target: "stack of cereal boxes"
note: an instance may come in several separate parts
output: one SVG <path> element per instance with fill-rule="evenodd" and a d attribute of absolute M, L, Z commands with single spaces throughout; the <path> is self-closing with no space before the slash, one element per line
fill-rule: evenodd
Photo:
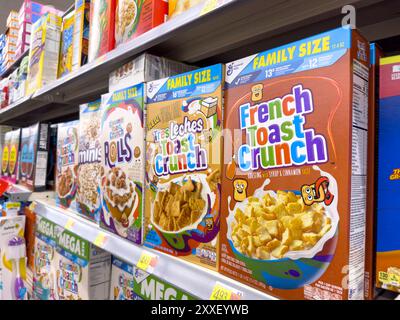
<path fill-rule="evenodd" d="M 400 204 L 398 193 L 400 182 L 400 169 L 398 161 L 400 141 L 396 138 L 399 134 L 400 105 L 400 56 L 382 58 L 380 61 L 380 91 L 379 114 L 378 155 L 377 188 L 377 242 L 376 281 L 377 287 L 383 288 L 400 293 L 400 236 L 398 230 L 400 222 L 400 218 L 399 214 Z"/>
<path fill-rule="evenodd" d="M 146 161 L 145 244 L 150 247 L 185 259 L 209 268 L 216 269 L 218 265 L 218 236 L 220 225 L 220 204 L 221 148 L 223 81 L 223 65 L 215 65 L 210 67 L 147 83 Z"/>
<path fill-rule="evenodd" d="M 5 51 L 7 63 L 7 66 L 9 66 L 15 62 L 17 45 L 18 29 L 18 13 L 15 11 L 11 11 L 7 19 L 6 43 L 5 47 Z"/>
<path fill-rule="evenodd" d="M 226 88 L 224 118 L 224 167 L 222 175 L 222 211 L 220 237 L 221 251 L 220 272 L 263 291 L 283 299 L 364 299 L 364 260 L 368 111 L 369 43 L 356 31 L 345 28 L 341 28 L 229 63 L 226 67 Z"/>

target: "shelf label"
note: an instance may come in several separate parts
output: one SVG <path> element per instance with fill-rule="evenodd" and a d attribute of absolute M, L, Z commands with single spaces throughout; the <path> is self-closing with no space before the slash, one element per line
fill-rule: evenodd
<path fill-rule="evenodd" d="M 93 242 L 93 244 L 100 248 L 104 248 L 105 244 L 107 240 L 107 235 L 105 233 L 101 232 L 98 233 L 100 234 L 98 234 Z"/>
<path fill-rule="evenodd" d="M 158 256 L 152 253 L 145 251 L 143 251 L 138 262 L 136 266 L 142 270 L 147 272 L 149 273 L 153 273 L 156 266 L 158 262 Z"/>
<path fill-rule="evenodd" d="M 384 284 L 400 287 L 400 276 L 397 275 L 392 273 L 383 272 L 379 272 L 379 281 Z"/>
<path fill-rule="evenodd" d="M 71 218 L 70 217 L 65 225 L 65 229 L 69 230 L 70 231 L 71 231 L 73 226 L 75 225 L 75 221 Z"/>
<path fill-rule="evenodd" d="M 216 282 L 210 297 L 210 300 L 241 300 L 243 296 L 242 292 L 233 288 L 219 282 Z"/>

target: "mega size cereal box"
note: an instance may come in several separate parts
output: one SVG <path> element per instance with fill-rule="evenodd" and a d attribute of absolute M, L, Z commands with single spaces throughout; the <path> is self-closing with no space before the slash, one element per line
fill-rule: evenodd
<path fill-rule="evenodd" d="M 56 300 L 56 272 L 57 268 L 55 258 L 57 233 L 61 231 L 60 227 L 59 227 L 52 222 L 38 215 L 36 219 L 36 234 L 34 248 L 34 264 L 32 292 L 33 298 L 39 300 Z"/>
<path fill-rule="evenodd" d="M 220 199 L 221 151 L 223 65 L 215 65 L 210 67 L 151 82 L 147 86 L 146 190 L 145 217 L 145 244 L 160 251 L 174 255 L 210 268 L 216 268 L 218 255 L 218 237 L 220 222 Z"/>
<path fill-rule="evenodd" d="M 196 298 L 190 294 L 166 282 L 161 279 L 115 257 L 113 257 L 111 277 L 110 296 L 110 300 L 191 300 L 196 300 Z"/>
<path fill-rule="evenodd" d="M 168 11 L 168 2 L 163 0 L 117 0 L 115 19 L 115 35 L 116 47 L 142 34 L 163 23 L 166 19 Z"/>
<path fill-rule="evenodd" d="M 366 171 L 368 110 L 369 43 L 356 32 L 345 27 L 334 30 L 226 64 L 226 86 L 224 120 L 224 165 L 222 175 L 222 210 L 220 240 L 220 272 L 272 295 L 284 299 L 363 299 L 366 196 Z"/>
<path fill-rule="evenodd" d="M 56 300 L 103 300 L 108 299 L 109 294 L 111 263 L 111 255 L 107 252 L 97 247 L 88 241 L 64 229 L 57 234 L 57 244 L 55 256 L 56 284 Z"/>
<path fill-rule="evenodd" d="M 19 169 L 19 183 L 32 191 L 42 191 L 46 189 L 47 164 L 48 156 L 48 135 L 49 125 L 44 123 L 37 123 L 21 130 L 21 145 Z"/>
<path fill-rule="evenodd" d="M 16 183 L 18 179 L 19 161 L 19 153 L 20 145 L 21 129 L 16 130 L 7 132 L 5 135 L 3 151 L 2 158 L 2 177 L 13 183 Z"/>
<path fill-rule="evenodd" d="M 116 0 L 91 0 L 90 17 L 89 43 L 88 60 L 90 62 L 112 50 L 115 46 L 115 38 L 114 34 L 115 26 L 115 18 Z"/>
<path fill-rule="evenodd" d="M 85 104 L 80 106 L 79 141 L 79 150 L 77 176 L 77 191 L 76 196 L 77 210 L 80 214 L 89 219 L 98 222 L 100 218 L 101 204 L 100 190 L 101 180 L 103 173 L 103 167 L 101 155 L 102 150 L 101 145 L 101 100 Z"/>
<path fill-rule="evenodd" d="M 78 187 L 76 178 L 79 160 L 79 132 L 79 121 L 72 121 L 70 122 L 62 123 L 58 125 L 57 140 L 57 152 L 56 175 L 56 204 L 62 208 L 76 210 L 76 195 Z"/>
<path fill-rule="evenodd" d="M 62 23 L 61 44 L 60 57 L 59 61 L 58 74 L 58 78 L 66 75 L 72 71 L 73 51 L 73 45 L 74 45 L 73 41 L 75 20 L 75 11 L 71 11 L 69 14 L 64 17 Z"/>
<path fill-rule="evenodd" d="M 144 149 L 145 145 L 144 140 L 145 136 L 144 129 L 144 83 L 111 93 L 102 97 L 102 104 L 103 112 L 101 124 L 102 155 L 104 171 L 104 175 L 101 182 L 102 206 L 100 223 L 102 227 L 120 236 L 138 244 L 142 243 L 143 200 L 144 186 Z"/>
<path fill-rule="evenodd" d="M 400 143 L 397 138 L 400 131 L 399 125 L 400 113 L 400 56 L 382 58 L 380 61 L 380 84 L 378 147 L 377 192 L 377 239 L 376 244 L 377 248 L 376 265 L 376 286 L 400 293 L 400 236 L 399 232 L 400 218 L 399 214 L 400 204 L 400 200 L 398 194 L 400 183 L 400 167 L 398 161 Z"/>

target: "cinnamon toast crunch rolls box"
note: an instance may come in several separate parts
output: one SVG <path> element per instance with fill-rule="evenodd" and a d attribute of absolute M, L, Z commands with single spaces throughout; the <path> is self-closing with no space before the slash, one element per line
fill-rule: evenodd
<path fill-rule="evenodd" d="M 368 111 L 369 43 L 356 31 L 344 27 L 226 64 L 224 124 L 224 163 L 222 175 L 220 250 L 220 272 L 272 295 L 284 299 L 363 299 L 366 189 L 366 171 Z"/>
<path fill-rule="evenodd" d="M 223 66 L 219 64 L 206 68 L 147 83 L 146 160 L 145 245 L 212 269 L 217 269 L 218 248 L 217 244 L 220 221 L 220 187 L 221 151 Z"/>
<path fill-rule="evenodd" d="M 103 168 L 104 174 L 101 183 L 101 193 L 102 209 L 100 215 L 100 225 L 107 230 L 138 244 L 142 244 L 143 198 L 144 176 L 144 140 L 145 136 L 144 129 L 144 85 L 143 83 L 102 96 L 102 109 L 101 132 Z"/>
<path fill-rule="evenodd" d="M 397 138 L 399 133 L 400 105 L 400 56 L 380 58 L 380 86 L 378 146 L 377 192 L 377 235 L 376 248 L 377 252 L 376 261 L 376 285 L 378 287 L 400 293 L 400 236 L 399 232 L 400 218 L 399 212 L 400 204 L 398 193 L 400 182 L 399 151 L 400 143 Z"/>

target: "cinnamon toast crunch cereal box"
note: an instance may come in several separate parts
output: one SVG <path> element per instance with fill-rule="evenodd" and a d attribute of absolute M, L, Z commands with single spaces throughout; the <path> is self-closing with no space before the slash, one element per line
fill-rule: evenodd
<path fill-rule="evenodd" d="M 217 245 L 220 221 L 220 189 L 221 151 L 223 66 L 220 64 L 148 83 L 147 87 L 146 186 L 145 245 L 158 250 L 213 269 L 217 268 L 218 249 Z"/>
<path fill-rule="evenodd" d="M 376 280 L 377 287 L 400 293 L 400 239 L 399 228 L 400 218 L 399 213 L 400 203 L 398 193 L 400 182 L 400 168 L 398 162 L 399 147 L 400 143 L 396 137 L 399 132 L 400 106 L 400 56 L 382 58 L 380 61 L 380 86 L 378 146 L 377 193 L 377 233 Z"/>
<path fill-rule="evenodd" d="M 143 199 L 144 187 L 144 140 L 145 136 L 144 129 L 144 83 L 102 96 L 102 113 L 101 128 L 102 154 L 104 173 L 101 183 L 101 194 L 102 208 L 100 222 L 101 227 L 137 244 L 142 244 Z"/>
<path fill-rule="evenodd" d="M 366 192 L 366 172 L 368 113 L 369 43 L 356 31 L 345 28 L 334 30 L 226 64 L 226 74 L 224 122 L 224 163 L 222 175 L 222 189 L 220 245 L 220 272 L 272 295 L 284 299 L 363 299 Z"/>

